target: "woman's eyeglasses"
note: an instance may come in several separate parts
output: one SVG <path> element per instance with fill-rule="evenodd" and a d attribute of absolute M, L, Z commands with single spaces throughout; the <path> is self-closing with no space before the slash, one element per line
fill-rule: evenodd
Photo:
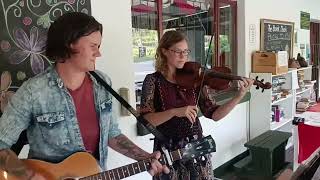
<path fill-rule="evenodd" d="M 180 56 L 178 55 L 188 56 L 191 52 L 192 51 L 188 49 L 182 50 L 184 51 L 180 50 L 176 50 L 170 49 L 168 49 L 176 54 L 174 55 Z"/>

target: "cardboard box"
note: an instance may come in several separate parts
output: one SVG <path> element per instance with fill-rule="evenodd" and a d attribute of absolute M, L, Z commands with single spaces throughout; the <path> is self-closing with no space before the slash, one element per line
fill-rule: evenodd
<path fill-rule="evenodd" d="M 270 52 L 266 52 L 256 51 L 258 52 L 254 52 L 252 58 L 252 72 L 261 73 L 271 73 L 274 75 L 275 75 L 288 72 L 288 56 L 286 51 L 279 51 L 278 53 Z"/>

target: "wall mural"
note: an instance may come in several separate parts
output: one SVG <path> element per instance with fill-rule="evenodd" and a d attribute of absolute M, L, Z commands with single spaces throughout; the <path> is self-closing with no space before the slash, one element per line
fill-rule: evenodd
<path fill-rule="evenodd" d="M 2 112 L 9 99 L 23 82 L 29 78 L 34 76 L 39 73 L 44 71 L 47 67 L 53 63 L 44 54 L 46 42 L 46 33 L 51 23 L 57 18 L 66 12 L 71 12 L 76 11 L 91 14 L 91 9 L 90 0 L 0 0 L 0 72 L 1 76 L 0 83 L 1 96 L 0 98 L 1 104 L 0 108 Z"/>

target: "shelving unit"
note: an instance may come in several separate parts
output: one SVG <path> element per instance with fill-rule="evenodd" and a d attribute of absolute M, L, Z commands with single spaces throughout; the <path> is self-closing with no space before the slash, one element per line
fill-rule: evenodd
<path fill-rule="evenodd" d="M 297 96 L 313 89 L 311 87 L 307 87 L 309 88 L 306 88 L 302 90 L 297 89 L 296 92 L 296 94 Z M 310 93 L 310 92 L 309 91 L 309 93 Z"/>
<path fill-rule="evenodd" d="M 272 102 L 272 89 L 266 90 L 262 93 L 254 87 L 251 88 L 250 111 L 250 140 L 257 136 L 269 130 L 277 130 L 292 133 L 292 137 L 289 138 L 286 148 L 294 147 L 294 170 L 297 166 L 297 155 L 298 145 L 297 127 L 291 124 L 292 121 L 295 116 L 303 116 L 303 112 L 296 113 L 296 105 L 300 98 L 305 98 L 310 99 L 311 93 L 313 93 L 313 86 L 316 81 L 311 81 L 312 75 L 312 66 L 307 67 L 296 69 L 291 69 L 286 73 L 275 75 L 270 74 L 272 73 L 251 73 L 250 77 L 254 79 L 258 76 L 258 79 L 264 79 L 264 82 L 268 82 L 273 83 L 273 79 L 281 76 L 285 76 L 285 83 L 281 85 L 281 88 L 289 90 L 290 94 L 283 98 L 280 98 Z M 279 122 L 271 122 L 271 108 L 273 105 L 277 105 L 281 106 L 285 115 L 284 117 L 280 118 Z M 298 78 L 298 74 L 303 71 L 303 80 L 311 82 L 303 87 L 301 87 L 301 80 L 299 86 Z"/>
<path fill-rule="evenodd" d="M 311 80 L 312 76 L 312 66 L 307 66 L 309 67 L 305 67 L 297 69 L 298 74 L 299 73 L 303 73 L 303 82 L 307 81 L 311 82 L 307 84 L 302 84 L 296 91 L 296 101 L 299 102 L 299 99 L 304 98 L 311 99 L 311 95 L 313 92 L 313 88 L 315 81 L 313 81 Z"/>
<path fill-rule="evenodd" d="M 311 65 L 307 67 L 302 67 L 296 70 L 299 70 L 297 71 L 306 70 L 310 70 L 310 74 L 312 69 L 312 65 Z M 310 75 L 311 78 L 311 73 Z"/>
<path fill-rule="evenodd" d="M 302 71 L 303 71 L 304 75 L 304 76 L 303 80 L 307 80 L 312 82 L 308 85 L 304 85 L 306 86 L 303 88 L 299 87 L 296 91 L 296 102 L 299 102 L 299 99 L 304 98 L 311 100 L 311 95 L 313 92 L 313 88 L 315 81 L 311 81 L 312 79 L 312 66 L 307 66 L 309 67 L 305 67 L 297 69 L 297 72 Z M 298 162 L 298 129 L 295 125 L 295 127 L 293 127 L 293 142 L 292 142 L 294 146 L 294 158 L 293 169 L 296 170 L 299 165 Z M 296 112 L 295 116 L 299 117 L 303 117 L 308 113 L 300 112 Z"/>
<path fill-rule="evenodd" d="M 282 76 L 288 74 L 289 71 L 290 72 L 289 70 L 288 72 L 283 73 L 275 74 L 277 75 L 272 75 L 270 76 L 275 77 Z"/>
<path fill-rule="evenodd" d="M 282 127 L 288 123 L 292 121 L 292 118 L 283 118 L 278 122 L 271 122 L 270 127 L 271 130 L 276 130 Z"/>
<path fill-rule="evenodd" d="M 268 82 L 273 83 L 275 78 L 279 78 L 281 76 L 285 78 L 284 82 L 281 86 L 281 89 L 285 89 L 290 93 L 284 97 L 272 101 L 272 95 L 277 93 L 273 93 L 271 89 L 265 90 L 263 93 L 254 87 L 250 90 L 251 94 L 250 105 L 250 139 L 251 139 L 269 130 L 277 130 L 287 132 L 292 132 L 292 126 L 291 122 L 296 112 L 295 106 L 296 102 L 296 95 L 295 88 L 298 88 L 294 77 L 298 70 L 291 70 L 287 72 L 275 75 L 273 75 L 270 73 L 251 73 L 250 77 L 255 79 L 258 75 L 258 79 L 264 79 L 264 82 Z M 271 115 L 272 109 L 271 111 L 273 105 L 278 105 L 284 115 L 277 121 L 272 121 Z M 293 144 L 292 138 L 290 138 L 288 142 L 287 149 Z"/>
<path fill-rule="evenodd" d="M 286 100 L 293 97 L 293 95 L 291 94 L 287 95 L 286 97 L 278 99 L 278 100 L 272 102 L 271 104 L 274 105 Z"/>

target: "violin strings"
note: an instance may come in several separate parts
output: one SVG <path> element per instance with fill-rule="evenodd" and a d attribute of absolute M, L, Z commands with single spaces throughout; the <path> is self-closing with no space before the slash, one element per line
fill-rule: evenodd
<path fill-rule="evenodd" d="M 197 108 L 198 106 L 199 101 L 202 91 L 202 87 L 204 83 L 204 79 L 206 71 L 205 71 L 206 69 L 204 68 L 203 74 L 201 78 L 202 78 L 201 81 L 199 88 L 198 97 L 197 95 L 196 103 Z M 207 64 L 210 51 L 213 38 L 213 34 L 212 34 L 210 39 L 210 43 L 208 48 L 206 57 L 204 66 L 205 68 Z M 200 76 L 202 72 L 202 68 L 200 68 L 199 71 L 199 76 Z M 193 124 L 195 123 L 192 123 L 190 128 L 192 129 L 193 128 Z"/>
<path fill-rule="evenodd" d="M 206 71 L 205 71 L 206 69 L 205 68 L 207 64 L 209 55 L 210 53 L 210 51 L 213 39 L 213 35 L 212 33 L 210 40 L 209 46 L 207 52 L 205 61 L 203 75 L 201 81 L 201 83 L 199 87 L 199 91 L 196 103 L 196 106 L 198 106 L 198 104 L 202 91 L 202 87 L 204 83 L 204 79 Z M 200 67 L 199 74 L 200 75 L 202 70 Z"/>

